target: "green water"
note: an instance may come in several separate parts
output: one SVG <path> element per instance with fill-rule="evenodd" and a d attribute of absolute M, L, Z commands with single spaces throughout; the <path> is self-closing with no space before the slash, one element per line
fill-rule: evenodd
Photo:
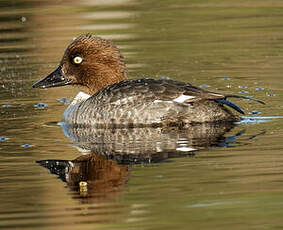
<path fill-rule="evenodd" d="M 89 32 L 112 40 L 121 50 L 125 57 L 131 78 L 168 76 L 216 91 L 256 97 L 266 102 L 265 106 L 250 101 L 234 100 L 248 113 L 254 111 L 260 112 L 255 116 L 282 116 L 283 108 L 282 80 L 283 64 L 283 2 L 279 0 L 261 1 L 218 0 L 160 1 L 132 1 L 128 0 L 104 1 L 38 1 L 2 0 L 0 4 L 0 94 L 0 228 L 6 229 L 199 229 L 281 229 L 283 205 L 283 153 L 282 136 L 283 120 L 279 118 L 256 124 L 252 123 L 239 125 L 225 134 L 226 138 L 241 133 L 228 147 L 211 146 L 182 157 L 178 156 L 155 162 L 121 166 L 111 162 L 112 169 L 121 172 L 115 192 L 106 186 L 100 194 L 91 198 L 86 198 L 68 183 L 64 182 L 49 170 L 39 165 L 36 161 L 55 160 L 73 161 L 82 156 L 70 138 L 66 137 L 58 123 L 66 106 L 60 100 L 74 96 L 80 90 L 67 87 L 44 90 L 31 89 L 32 83 L 51 72 L 59 62 L 66 46 L 77 35 Z"/>

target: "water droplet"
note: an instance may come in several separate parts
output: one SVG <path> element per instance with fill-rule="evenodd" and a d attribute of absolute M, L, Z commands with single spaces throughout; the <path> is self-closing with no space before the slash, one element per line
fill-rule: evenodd
<path fill-rule="evenodd" d="M 166 76 L 161 76 L 160 79 L 169 80 L 170 80 L 170 77 Z"/>
<path fill-rule="evenodd" d="M 22 145 L 21 146 L 21 147 L 26 148 L 32 147 L 32 145 L 28 144 L 24 144 Z"/>
<path fill-rule="evenodd" d="M 48 106 L 48 104 L 44 103 L 39 103 L 33 106 L 36 108 L 41 109 L 42 109 Z"/>
<path fill-rule="evenodd" d="M 260 87 L 255 89 L 258 91 L 261 91 L 265 89 Z"/>
<path fill-rule="evenodd" d="M 3 104 L 2 107 L 7 108 L 12 106 L 9 104 Z"/>
<path fill-rule="evenodd" d="M 249 92 L 247 91 L 243 90 L 239 92 L 241 94 L 245 94 Z"/>
<path fill-rule="evenodd" d="M 156 178 L 163 178 L 165 176 L 158 174 L 160 175 L 156 175 Z"/>
<path fill-rule="evenodd" d="M 201 86 L 200 84 L 200 88 L 208 88 L 212 86 L 206 84 L 202 84 Z"/>
<path fill-rule="evenodd" d="M 268 93 L 267 96 L 272 97 L 276 95 L 272 93 Z"/>
<path fill-rule="evenodd" d="M 242 86 L 238 86 L 238 88 L 240 88 L 244 89 L 249 88 L 247 86 L 243 85 Z"/>
<path fill-rule="evenodd" d="M 20 22 L 26 22 L 27 18 L 26 20 L 26 17 L 22 16 L 20 20 L 22 21 Z"/>
<path fill-rule="evenodd" d="M 70 104 L 70 103 L 72 99 L 71 97 L 69 98 L 59 98 L 58 101 L 64 104 Z"/>
<path fill-rule="evenodd" d="M 253 115 L 257 115 L 262 113 L 256 110 L 253 111 L 252 111 L 247 114 Z"/>
<path fill-rule="evenodd" d="M 222 80 L 227 81 L 231 79 L 228 77 L 223 77 Z"/>
<path fill-rule="evenodd" d="M 9 139 L 9 138 L 2 136 L 0 137 L 0 141 L 5 141 Z"/>

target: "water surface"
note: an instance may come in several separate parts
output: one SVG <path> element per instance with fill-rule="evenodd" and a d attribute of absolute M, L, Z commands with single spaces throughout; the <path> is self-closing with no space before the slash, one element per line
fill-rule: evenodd
<path fill-rule="evenodd" d="M 283 227 L 282 221 L 283 183 L 282 177 L 283 163 L 282 141 L 283 130 L 282 110 L 283 34 L 282 30 L 283 4 L 280 0 L 264 1 L 221 0 L 159 1 L 78 1 L 14 1 L 0 1 L 0 174 L 0 226 L 4 229 L 198 229 L 278 229 Z M 89 147 L 88 142 L 78 145 L 76 138 L 67 137 L 58 123 L 68 102 L 79 90 L 67 87 L 44 90 L 31 89 L 32 83 L 52 71 L 59 62 L 66 45 L 76 36 L 87 31 L 112 40 L 124 53 L 131 78 L 146 77 L 170 77 L 212 90 L 255 97 L 266 102 L 265 106 L 249 101 L 237 100 L 238 104 L 245 109 L 248 117 L 256 116 L 260 122 L 244 122 L 230 129 L 217 129 L 217 136 L 191 136 L 187 133 L 160 130 L 124 131 L 115 135 L 102 132 L 94 135 L 109 137 L 108 142 L 103 139 L 96 138 L 96 153 L 82 152 Z M 131 137 L 152 134 L 158 141 L 147 140 L 146 146 L 143 138 L 137 138 L 134 146 Z M 122 153 L 135 153 L 138 149 L 140 154 L 125 158 Z M 108 158 L 96 154 L 100 151 L 109 153 Z M 181 147 L 199 149 L 191 151 L 180 151 Z M 86 191 L 84 180 L 92 181 Z M 128 141 L 117 143 L 117 137 Z M 152 155 L 153 149 L 159 154 Z M 172 150 L 179 148 L 179 153 Z"/>

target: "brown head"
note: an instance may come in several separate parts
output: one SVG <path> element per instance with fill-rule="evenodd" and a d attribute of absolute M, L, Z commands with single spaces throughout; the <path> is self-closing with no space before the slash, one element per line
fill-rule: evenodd
<path fill-rule="evenodd" d="M 127 78 L 127 73 L 123 57 L 117 47 L 111 43 L 111 42 L 93 35 L 88 34 L 86 35 L 82 35 L 76 38 L 67 48 L 61 61 L 59 66 L 51 74 L 39 81 L 33 84 L 33 88 L 45 88 L 69 85 L 77 85 L 82 86 L 82 90 L 87 93 L 92 94 L 108 85 L 121 81 Z"/>

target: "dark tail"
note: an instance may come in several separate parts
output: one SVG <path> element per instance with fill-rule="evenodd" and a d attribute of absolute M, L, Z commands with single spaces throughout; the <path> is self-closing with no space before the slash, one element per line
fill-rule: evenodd
<path fill-rule="evenodd" d="M 255 101 L 262 104 L 266 104 L 263 101 L 249 97 L 245 96 L 234 95 L 230 94 L 232 95 L 227 94 L 229 95 L 225 95 L 225 99 L 220 99 L 216 100 L 216 101 L 226 105 L 234 109 L 240 113 L 243 114 L 245 114 L 243 109 L 238 106 L 232 102 L 226 99 L 227 98 L 229 97 L 238 98 L 246 99 Z"/>
<path fill-rule="evenodd" d="M 238 106 L 230 101 L 225 99 L 217 99 L 219 100 L 215 100 L 218 102 L 226 105 L 234 109 L 240 113 L 243 114 L 245 114 L 243 109 Z"/>
<path fill-rule="evenodd" d="M 246 99 L 258 102 L 259 103 L 264 104 L 266 103 L 262 101 L 251 97 L 245 96 L 236 95 L 230 94 L 224 95 L 225 97 L 225 99 L 231 97 L 235 98 L 239 98 Z"/>

